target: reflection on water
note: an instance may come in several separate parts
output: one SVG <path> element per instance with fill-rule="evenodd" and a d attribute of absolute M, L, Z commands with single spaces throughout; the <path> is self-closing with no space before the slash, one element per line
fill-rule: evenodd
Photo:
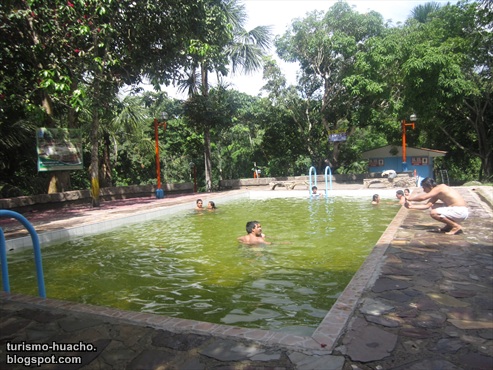
<path fill-rule="evenodd" d="M 362 263 L 399 208 L 392 206 L 375 207 L 351 198 L 309 200 L 294 199 L 244 200 L 223 204 L 214 212 L 190 212 L 119 229 L 109 233 L 77 239 L 70 242 L 44 248 L 42 252 L 47 293 L 48 297 L 225 324 L 309 334 L 315 329 Z M 35 269 L 31 250 L 9 255 L 9 272 L 12 292 L 36 295 Z M 274 244 L 267 246 L 248 247 L 238 243 L 236 238 L 245 233 L 245 223 L 251 220 L 261 221 L 264 232 Z"/>

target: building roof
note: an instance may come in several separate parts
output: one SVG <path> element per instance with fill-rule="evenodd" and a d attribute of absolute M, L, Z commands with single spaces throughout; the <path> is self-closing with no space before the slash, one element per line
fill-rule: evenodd
<path fill-rule="evenodd" d="M 402 157 L 402 146 L 392 145 L 388 145 L 383 147 L 382 147 L 363 152 L 362 156 L 364 159 L 377 158 Z M 422 148 L 406 147 L 406 156 L 411 157 L 444 157 L 447 153 L 446 151 L 442 151 L 430 149 Z"/>

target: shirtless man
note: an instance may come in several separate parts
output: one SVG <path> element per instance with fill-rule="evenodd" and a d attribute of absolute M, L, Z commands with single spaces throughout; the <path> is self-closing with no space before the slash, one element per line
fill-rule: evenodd
<path fill-rule="evenodd" d="M 238 241 L 242 243 L 250 245 L 259 244 L 272 244 L 265 240 L 265 236 L 262 232 L 262 228 L 260 223 L 256 221 L 249 221 L 246 225 L 246 229 L 247 235 L 238 237 Z"/>
<path fill-rule="evenodd" d="M 444 184 L 437 185 L 433 179 L 427 177 L 420 183 L 425 193 L 410 195 L 406 200 L 405 206 L 409 209 L 413 209 L 424 210 L 430 208 L 439 200 L 443 202 L 446 207 L 432 208 L 430 214 L 432 218 L 447 225 L 439 230 L 450 235 L 454 235 L 463 230 L 458 222 L 464 221 L 468 216 L 468 212 L 467 203 L 457 191 Z M 411 205 L 408 201 L 423 201 L 426 200 L 426 204 Z"/>
<path fill-rule="evenodd" d="M 400 206 L 401 205 L 405 205 L 406 199 L 404 193 L 405 192 L 401 190 L 397 190 L 399 191 L 396 191 L 396 197 L 399 201 Z"/>

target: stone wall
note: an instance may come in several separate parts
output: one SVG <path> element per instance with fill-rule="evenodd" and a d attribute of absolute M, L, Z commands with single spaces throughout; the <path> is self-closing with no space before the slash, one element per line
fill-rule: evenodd
<path fill-rule="evenodd" d="M 51 194 L 44 194 L 29 196 L 24 196 L 9 198 L 4 198 L 0 199 L 0 209 L 7 209 L 19 211 L 28 209 L 48 207 L 63 207 L 72 204 L 76 204 L 91 203 L 91 197 L 90 190 L 77 190 Z M 100 198 L 102 202 L 112 200 L 145 197 L 155 197 L 156 185 L 135 185 L 133 186 L 111 187 L 100 189 Z M 189 193 L 193 192 L 193 183 L 180 183 L 178 184 L 164 184 L 163 187 L 165 194 L 182 193 Z"/>
<path fill-rule="evenodd" d="M 404 177 L 386 178 L 375 178 L 363 179 L 365 188 L 369 188 L 373 185 L 377 185 L 377 187 L 383 186 L 387 188 L 392 188 L 396 187 L 403 188 L 412 188 L 416 187 L 417 177 L 412 177 Z"/>
<path fill-rule="evenodd" d="M 277 182 L 284 182 L 289 181 L 302 183 L 305 182 L 309 182 L 309 176 L 304 175 L 302 176 L 271 177 L 225 180 L 221 180 L 220 185 L 221 189 L 239 189 L 249 187 L 259 187 L 263 186 L 268 187 L 270 183 Z M 369 175 L 367 174 L 350 175 L 344 174 L 336 174 L 329 177 L 333 182 L 355 184 L 363 184 L 363 179 Z M 324 183 L 325 180 L 324 175 L 317 175 L 317 184 Z"/>

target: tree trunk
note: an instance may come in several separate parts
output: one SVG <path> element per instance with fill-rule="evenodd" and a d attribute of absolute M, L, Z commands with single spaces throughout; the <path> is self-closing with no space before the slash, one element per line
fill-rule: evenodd
<path fill-rule="evenodd" d="M 69 172 L 65 171 L 52 173 L 48 187 L 47 192 L 49 194 L 55 193 L 63 191 L 70 190 L 70 179 Z M 53 122 L 52 117 L 54 113 L 53 108 L 53 104 L 49 94 L 46 91 L 42 90 L 40 92 L 41 101 L 41 105 L 47 114 L 48 118 L 47 126 L 55 128 L 55 124 Z M 33 18 L 29 17 L 28 22 L 34 45 L 40 46 L 41 42 L 33 24 Z M 40 70 L 44 69 L 43 63 L 38 62 L 38 66 Z"/>
<path fill-rule="evenodd" d="M 206 191 L 211 193 L 212 189 L 212 173 L 211 150 L 210 127 L 207 125 L 205 125 L 204 132 L 204 153 L 205 173 L 205 177 Z M 202 64 L 201 69 L 201 90 L 204 97 L 208 96 L 209 89 L 208 82 L 208 72 L 206 66 Z"/>
<path fill-rule="evenodd" d="M 481 181 L 485 181 L 487 182 L 492 180 L 493 178 L 493 153 L 491 149 L 488 149 L 485 154 L 484 158 L 481 158 L 481 168 L 480 179 Z"/>
<path fill-rule="evenodd" d="M 210 133 L 210 129 L 207 125 L 204 129 L 204 153 L 205 175 L 206 192 L 210 192 L 212 191 L 211 160 L 211 156 Z"/>
<path fill-rule="evenodd" d="M 51 173 L 51 177 L 48 185 L 47 194 L 51 194 L 71 190 L 70 177 L 70 173 L 67 171 L 56 171 Z M 55 125 L 52 119 L 53 114 L 54 114 L 52 101 L 50 97 L 45 91 L 41 92 L 42 100 L 42 106 L 46 113 L 48 117 L 46 122 L 47 126 L 55 128 Z"/>
<path fill-rule="evenodd" d="M 68 171 L 57 171 L 52 174 L 49 184 L 48 189 L 48 194 L 58 193 L 59 192 L 63 192 L 71 190 L 70 172 Z"/>
<path fill-rule="evenodd" d="M 95 109 L 93 115 L 92 123 L 91 128 L 91 143 L 92 147 L 91 154 L 91 163 L 89 168 L 91 184 L 92 207 L 100 207 L 100 192 L 99 177 L 98 142 L 98 136 L 99 118 L 98 111 L 99 110 Z"/>
<path fill-rule="evenodd" d="M 111 144 L 109 134 L 105 131 L 104 137 L 103 158 L 103 162 L 101 168 L 101 172 L 102 178 L 101 185 L 104 187 L 109 187 L 113 186 L 112 181 L 111 167 L 110 154 L 110 146 Z"/>
<path fill-rule="evenodd" d="M 48 189 L 48 194 L 68 191 L 72 190 L 71 186 L 71 182 L 70 171 L 57 171 L 52 174 L 49 184 Z M 70 129 L 77 128 L 77 115 L 75 109 L 71 107 L 68 107 L 68 128 Z M 51 115 L 53 111 L 51 99 L 46 94 L 44 98 L 42 104 L 48 114 Z M 72 75 L 71 92 L 75 91 L 78 85 L 74 75 Z"/>
<path fill-rule="evenodd" d="M 100 207 L 100 194 L 99 171 L 99 117 L 101 101 L 104 98 L 101 93 L 102 70 L 96 68 L 93 84 L 93 101 L 92 108 L 93 114 L 90 135 L 92 149 L 91 150 L 91 162 L 89 169 L 91 185 L 91 189 L 92 207 Z M 93 37 L 95 51 L 99 49 L 98 33 L 93 35 Z"/>

